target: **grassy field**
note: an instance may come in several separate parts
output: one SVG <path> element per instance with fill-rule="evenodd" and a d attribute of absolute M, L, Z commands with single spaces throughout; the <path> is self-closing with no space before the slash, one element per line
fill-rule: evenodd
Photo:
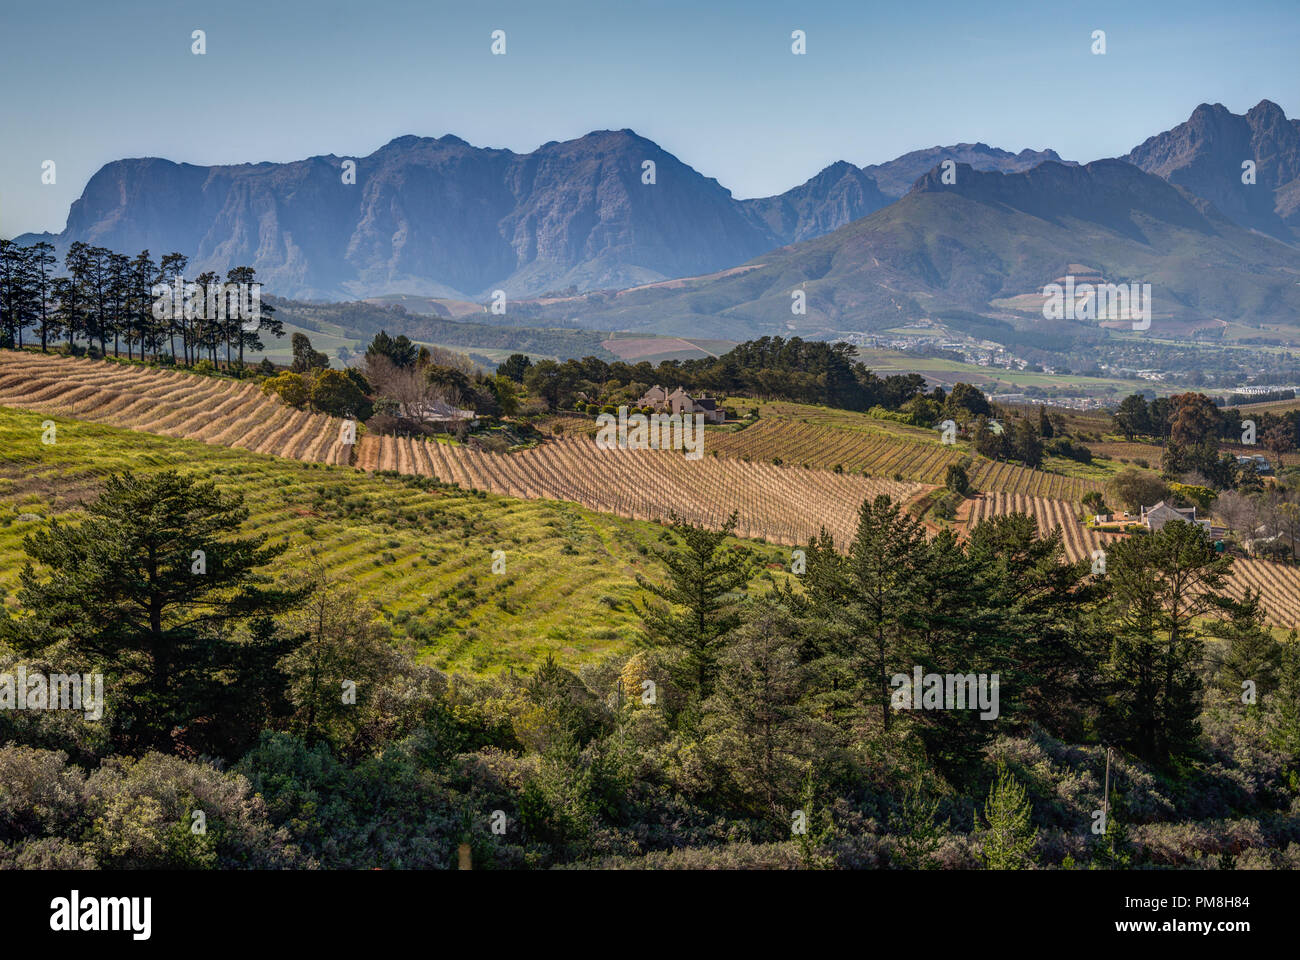
<path fill-rule="evenodd" d="M 12 604 L 23 560 L 22 539 L 57 515 L 75 516 L 110 471 L 176 469 L 212 479 L 223 488 L 242 491 L 252 514 L 246 527 L 288 542 L 291 548 L 278 563 L 286 573 L 314 553 L 330 573 L 356 585 L 379 608 L 397 636 L 411 637 L 429 660 L 440 667 L 478 673 L 533 665 L 549 651 L 570 666 L 630 647 L 640 623 L 630 607 L 637 573 L 660 574 L 650 550 L 666 533 L 659 525 L 626 520 L 551 501 L 522 501 L 439 486 L 424 478 L 369 474 L 347 467 L 312 464 L 0 407 L 0 593 Z M 754 544 L 765 562 L 778 565 L 788 561 L 788 550 Z M 43 420 L 56 421 L 56 444 L 41 443 Z M 505 550 L 506 573 L 492 574 L 492 554 Z"/>
<path fill-rule="evenodd" d="M 1089 396 L 1117 403 L 1130 394 L 1151 388 L 1160 394 L 1180 392 L 1175 384 L 1116 378 L 1053 374 L 988 367 L 943 358 L 929 357 L 896 351 L 858 348 L 859 359 L 870 369 L 880 375 L 895 373 L 919 373 L 948 387 L 958 382 L 964 382 L 979 387 L 997 403 L 997 393 L 1021 393 L 1028 387 L 1037 387 L 1067 396 Z"/>

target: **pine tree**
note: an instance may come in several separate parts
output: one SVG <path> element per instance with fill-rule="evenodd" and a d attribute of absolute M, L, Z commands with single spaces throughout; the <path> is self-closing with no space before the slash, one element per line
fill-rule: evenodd
<path fill-rule="evenodd" d="M 1233 698 L 1241 698 L 1246 682 L 1253 682 L 1256 695 L 1262 697 L 1276 689 L 1281 665 L 1282 650 L 1267 625 L 1259 591 L 1251 592 L 1248 587 L 1241 601 L 1226 599 L 1221 602 L 1221 607 L 1228 615 L 1228 619 L 1219 621 L 1212 625 L 1209 635 L 1226 642 L 1227 648 L 1219 659 L 1216 680 L 1221 689 Z"/>
<path fill-rule="evenodd" d="M 219 281 L 219 275 L 211 271 L 205 271 L 196 278 L 199 303 L 193 320 L 189 321 L 195 337 L 197 349 L 207 353 L 209 362 L 215 367 L 218 362 L 218 350 L 222 336 L 222 322 L 217 319 L 214 311 L 208 309 L 207 290 Z"/>
<path fill-rule="evenodd" d="M 987 585 L 979 601 L 986 609 L 976 624 L 994 670 L 1001 672 L 1001 715 L 1038 722 L 1058 736 L 1083 737 L 1087 717 L 1096 709 L 1097 663 L 1105 657 L 1105 634 L 1098 620 L 1098 606 L 1105 593 L 1105 584 L 1091 576 L 1090 562 L 1067 563 L 1061 530 L 1055 528 L 1041 536 L 1034 518 L 1017 512 L 984 520 L 971 531 L 966 546 L 979 574 L 970 576 L 971 590 L 980 582 Z"/>
<path fill-rule="evenodd" d="M 667 583 L 660 584 L 638 575 L 637 584 L 660 602 L 636 604 L 635 608 L 645 624 L 644 643 L 666 649 L 676 659 L 679 683 L 688 690 L 697 706 L 712 693 L 717 661 L 725 636 L 740 623 L 737 592 L 743 590 L 750 578 L 750 560 L 747 550 L 726 548 L 726 541 L 734 529 L 738 515 L 733 513 L 718 531 L 673 517 L 669 529 L 678 549 L 659 549 L 657 554 L 667 573 Z"/>
<path fill-rule="evenodd" d="M 230 628 L 259 617 L 285 611 L 302 593 L 270 587 L 259 569 L 282 554 L 288 544 L 268 544 L 264 535 L 238 536 L 248 512 L 239 494 L 223 494 L 211 483 L 167 471 L 149 476 L 111 475 L 82 522 L 72 525 L 56 520 L 23 542 L 30 561 L 20 574 L 19 598 L 28 616 L 6 625 L 13 636 L 4 638 L 26 652 L 61 643 L 73 654 L 106 662 L 120 679 L 121 709 L 138 712 L 140 737 L 161 744 L 173 724 L 191 715 L 204 687 L 221 682 L 212 665 L 231 638 Z"/>
<path fill-rule="evenodd" d="M 833 866 L 835 860 L 824 851 L 836 832 L 833 817 L 817 799 L 816 779 L 810 765 L 806 774 L 800 794 L 796 814 L 801 816 L 803 829 L 794 833 L 804 867 L 811 869 L 821 869 Z"/>
<path fill-rule="evenodd" d="M 36 324 L 40 334 L 42 352 L 47 352 L 49 342 L 52 337 L 57 336 L 58 328 L 53 307 L 54 294 L 52 270 L 56 262 L 53 245 L 45 241 L 40 241 L 29 248 L 28 268 L 30 272 L 30 282 L 35 294 L 37 309 Z"/>
<path fill-rule="evenodd" d="M 1148 761 L 1164 764 L 1175 753 L 1192 747 L 1198 734 L 1202 684 L 1198 671 L 1204 656 L 1203 642 L 1194 624 L 1224 600 L 1221 592 L 1232 560 L 1216 553 L 1199 526 L 1175 520 L 1151 536 L 1127 538 L 1114 544 L 1108 559 L 1108 578 L 1115 604 L 1110 624 L 1114 639 L 1107 669 L 1110 693 L 1104 724 L 1118 741 Z"/>
<path fill-rule="evenodd" d="M 1289 756 L 1293 765 L 1292 778 L 1293 785 L 1297 782 L 1295 768 L 1300 768 L 1300 639 L 1293 628 L 1282 646 L 1277 689 L 1273 695 L 1267 698 L 1267 715 L 1270 742 Z"/>
<path fill-rule="evenodd" d="M 127 340 L 128 356 L 132 357 L 134 338 L 130 307 L 132 299 L 130 261 L 125 255 L 109 252 L 107 259 L 107 298 L 109 319 L 108 323 L 113 336 L 115 357 L 119 355 L 119 344 L 122 339 Z"/>
<path fill-rule="evenodd" d="M 995 568 L 970 555 L 951 530 L 944 530 L 924 545 L 918 570 L 919 602 L 915 602 L 906 622 L 912 636 L 909 647 L 912 663 L 920 665 L 924 673 L 974 678 L 977 686 L 981 675 L 989 686 L 997 669 L 995 657 L 999 632 L 999 608 L 1006 602 L 999 582 L 990 576 Z M 982 717 L 972 688 L 963 709 L 919 710 L 911 714 L 932 763 L 951 779 L 962 779 L 977 765 L 996 724 Z M 1004 709 L 999 690 L 999 711 Z"/>
<path fill-rule="evenodd" d="M 892 818 L 894 827 L 898 834 L 895 846 L 894 858 L 904 867 L 910 869 L 928 869 L 934 866 L 934 854 L 942 842 L 949 825 L 946 819 L 941 821 L 939 815 L 941 801 L 939 797 L 928 792 L 921 777 L 917 776 L 910 780 L 901 801 L 899 810 Z"/>
<path fill-rule="evenodd" d="M 22 275 L 22 248 L 8 240 L 0 239 L 0 347 L 12 348 L 17 343 L 20 294 Z"/>
<path fill-rule="evenodd" d="M 861 682 L 866 697 L 876 696 L 880 705 L 883 727 L 888 731 L 891 715 L 890 678 L 903 667 L 909 648 L 909 621 L 922 600 L 921 580 L 926 550 L 925 529 L 919 520 L 909 515 L 886 494 L 872 500 L 864 502 L 860 510 L 857 531 L 849 553 L 846 603 L 835 618 L 846 622 L 850 628 L 851 666 Z"/>
<path fill-rule="evenodd" d="M 715 756 L 743 802 L 756 813 L 783 824 L 799 786 L 799 772 L 819 751 L 820 744 L 810 736 L 813 724 L 803 709 L 803 699 L 808 685 L 806 667 L 800 663 L 796 623 L 786 610 L 775 604 L 756 601 L 746 611 L 746 621 L 729 636 L 730 642 L 719 658 L 719 671 L 713 694 L 707 702 L 704 724 L 710 756 Z"/>
<path fill-rule="evenodd" d="M 1000 870 L 1021 869 L 1033 863 L 1032 853 L 1037 841 L 1037 829 L 1032 824 L 1032 808 L 1025 789 L 1003 763 L 999 763 L 996 782 L 992 785 L 983 812 L 988 825 L 983 841 L 982 856 L 987 868 Z"/>
<path fill-rule="evenodd" d="M 164 332 L 168 339 L 173 362 L 176 362 L 175 336 L 179 333 L 182 339 L 182 358 L 186 365 L 192 365 L 194 361 L 190 341 L 190 326 L 182 309 L 174 312 L 169 320 L 160 321 L 165 327 L 165 331 L 160 330 L 160 334 Z M 173 252 L 162 257 L 155 282 L 159 284 L 173 285 L 179 280 L 183 281 L 183 275 L 188 263 L 188 258 L 181 253 Z"/>
<path fill-rule="evenodd" d="M 157 358 L 162 343 L 158 323 L 153 317 L 153 304 L 152 287 L 157 282 L 158 268 L 151 258 L 148 250 L 143 250 L 130 261 L 127 280 L 128 290 L 126 305 L 128 326 L 131 332 L 129 342 L 133 341 L 140 344 L 141 360 L 149 350 Z"/>

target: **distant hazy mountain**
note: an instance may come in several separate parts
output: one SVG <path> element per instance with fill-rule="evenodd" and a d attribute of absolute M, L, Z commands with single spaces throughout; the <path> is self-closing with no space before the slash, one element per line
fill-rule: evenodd
<path fill-rule="evenodd" d="M 1264 99 L 1243 116 L 1230 113 L 1222 104 L 1200 104 L 1186 122 L 1147 140 L 1122 158 L 1209 201 L 1234 222 L 1292 243 L 1300 241 L 1300 122 L 1289 120 L 1278 105 Z M 1242 183 L 1244 161 L 1255 162 L 1255 184 Z"/>
<path fill-rule="evenodd" d="M 863 171 L 874 179 L 880 190 L 889 197 L 897 198 L 906 194 L 918 179 L 948 159 L 971 166 L 974 170 L 1010 173 L 1027 170 L 1047 161 L 1064 162 L 1054 150 L 1037 151 L 1026 149 L 1016 154 L 981 143 L 961 143 L 951 146 L 938 146 L 910 152 L 886 163 L 866 166 Z"/>
<path fill-rule="evenodd" d="M 956 184 L 943 185 L 939 167 L 925 175 L 903 199 L 825 236 L 763 255 L 742 271 L 564 304 L 566 313 L 594 326 L 680 334 L 689 331 L 739 340 L 762 334 L 795 333 L 810 336 L 885 329 L 907 319 L 948 315 L 999 317 L 1024 330 L 1045 334 L 1053 326 L 1041 318 L 1042 288 L 1076 264 L 1098 271 L 1107 281 L 1151 283 L 1155 332 L 1180 332 L 1225 321 L 1295 324 L 1300 314 L 1300 251 L 1235 225 L 1207 203 L 1123 161 L 1106 160 L 1080 166 L 1048 162 L 1020 174 L 983 173 L 959 163 Z M 792 290 L 805 291 L 807 313 L 792 314 Z"/>
<path fill-rule="evenodd" d="M 740 201 L 743 205 L 758 216 L 783 243 L 791 243 L 821 236 L 889 204 L 894 198 L 883 194 L 873 178 L 848 162 L 840 161 L 828 167 L 805 183 L 778 196 Z"/>
<path fill-rule="evenodd" d="M 474 147 L 457 138 L 399 137 L 356 163 L 356 185 L 342 183 L 343 158 L 330 155 L 290 163 L 203 167 L 150 158 L 110 162 L 93 176 L 56 241 L 60 251 L 77 238 L 123 251 L 182 251 L 192 257 L 191 272 L 250 263 L 274 293 L 305 298 L 348 298 L 397 291 L 421 295 L 485 297 L 498 287 L 515 296 L 576 285 L 580 289 L 619 287 L 725 268 L 784 242 L 725 189 L 630 130 L 596 132 L 573 141 L 548 143 L 528 154 Z M 655 162 L 655 184 L 642 183 L 644 161 Z"/>
<path fill-rule="evenodd" d="M 202 167 L 154 158 L 117 160 L 101 167 L 72 206 L 65 231 L 52 237 L 60 256 L 75 239 L 130 253 L 147 248 L 156 255 L 176 250 L 191 256 L 191 274 L 251 263 L 268 289 L 284 296 L 314 299 L 348 299 L 390 293 L 483 300 L 501 288 L 512 298 L 574 288 L 579 291 L 620 288 L 723 270 L 776 247 L 816 238 L 884 207 L 926 170 L 925 157 L 964 159 L 986 168 L 1016 169 L 1055 152 L 1012 154 L 980 144 L 920 151 L 874 169 L 891 186 L 882 192 L 872 174 L 845 162 L 834 163 L 808 181 L 778 196 L 736 201 L 727 189 L 630 130 L 596 132 L 572 141 L 547 143 L 529 154 L 473 146 L 456 137 L 399 137 L 368 156 L 356 158 L 356 184 L 342 183 L 344 158 L 332 155 L 291 162 Z M 654 184 L 643 183 L 645 161 L 654 162 Z"/>
<path fill-rule="evenodd" d="M 571 141 L 547 143 L 528 154 L 473 146 L 458 138 L 399 137 L 356 163 L 356 184 L 342 183 L 344 158 L 331 155 L 293 162 L 202 167 L 154 159 L 117 160 L 98 170 L 70 211 L 66 230 L 54 238 L 59 254 L 76 238 L 125 252 L 178 250 L 192 256 L 191 273 L 251 263 L 272 293 L 300 299 L 351 299 L 393 293 L 484 301 L 500 288 L 513 300 L 564 290 L 605 292 L 555 305 L 557 321 L 574 305 L 579 317 L 603 329 L 637 328 L 697 335 L 706 317 L 714 335 L 738 340 L 759 330 L 837 331 L 872 328 L 942 309 L 999 314 L 1073 263 L 1162 285 L 1171 322 L 1196 324 L 1216 318 L 1295 322 L 1295 282 L 1284 288 L 1269 270 L 1294 267 L 1294 253 L 1241 227 L 1294 243 L 1300 235 L 1300 127 L 1266 100 L 1240 118 L 1220 107 L 1199 106 L 1188 122 L 1149 140 L 1120 161 L 1073 166 L 1050 150 L 1013 153 L 980 143 L 935 147 L 862 169 L 841 161 L 781 195 L 744 200 L 631 130 L 595 132 Z M 807 315 L 789 314 L 789 291 L 802 283 L 810 290 Z M 935 168 L 951 158 L 962 172 L 957 185 L 942 185 Z M 1257 184 L 1241 184 L 1241 160 L 1255 160 Z M 646 160 L 654 163 L 654 184 L 643 183 Z"/>

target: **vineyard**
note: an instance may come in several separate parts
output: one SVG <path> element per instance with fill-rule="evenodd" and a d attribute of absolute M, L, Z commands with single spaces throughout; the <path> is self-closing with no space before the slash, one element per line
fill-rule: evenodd
<path fill-rule="evenodd" d="M 408 639 L 437 667 L 480 674 L 511 665 L 524 669 L 552 652 L 569 664 L 591 663 L 631 646 L 641 623 L 630 605 L 638 595 L 637 574 L 660 575 L 653 553 L 665 534 L 662 528 L 561 503 L 517 500 L 455 489 L 416 477 L 376 476 L 345 467 L 295 461 L 229 448 L 57 418 L 57 443 L 42 443 L 44 414 L 0 408 L 0 605 L 14 605 L 23 563 L 23 539 L 57 518 L 75 521 L 110 472 L 174 469 L 215 482 L 222 491 L 243 493 L 250 512 L 245 529 L 289 544 L 289 551 L 267 571 L 274 576 L 319 565 L 326 575 L 356 588 L 367 603 L 373 603 L 395 637 Z M 789 562 L 787 550 L 750 543 L 764 565 Z M 499 575 L 492 567 L 496 550 L 505 566 Z"/>
<path fill-rule="evenodd" d="M 1093 549 L 1105 549 L 1107 543 L 1118 539 L 1123 535 L 1099 533 L 1088 529 L 1078 520 L 1071 504 L 1056 500 L 992 493 L 971 503 L 967 523 L 968 530 L 985 518 L 1015 512 L 1027 513 L 1037 520 L 1040 531 L 1046 532 L 1054 527 L 1061 527 L 1067 557 L 1072 561 L 1091 557 Z M 1260 591 L 1271 624 L 1285 629 L 1300 626 L 1300 567 L 1251 558 L 1234 557 L 1229 581 L 1230 591 L 1238 596 L 1246 588 Z"/>
<path fill-rule="evenodd" d="M 941 480 L 948 464 L 958 461 L 961 450 L 899 437 L 886 429 L 865 429 L 770 418 L 737 433 L 709 431 L 708 449 L 724 454 L 690 462 L 677 452 L 601 450 L 589 437 L 568 436 L 516 454 L 488 454 L 471 447 L 388 437 L 364 436 L 356 451 L 356 465 L 366 471 L 388 470 L 521 499 L 566 501 L 635 521 L 660 521 L 672 515 L 715 526 L 736 510 L 739 536 L 787 545 L 802 544 L 824 526 L 841 546 L 851 541 L 860 502 L 883 492 L 907 501 Z M 47 415 L 75 418 L 58 424 L 58 447 L 65 449 L 69 430 L 80 436 L 93 428 L 79 421 L 324 464 L 346 465 L 353 451 L 340 442 L 340 420 L 294 410 L 262 395 L 256 384 L 122 364 L 0 351 L 0 406 L 40 412 L 31 422 L 39 428 Z M 977 460 L 972 480 L 985 494 L 969 503 L 967 527 L 988 516 L 1020 510 L 1037 517 L 1041 529 L 1062 528 L 1068 557 L 1079 560 L 1118 535 L 1089 532 L 1075 517 L 1073 503 L 1097 482 L 1030 470 L 1008 463 Z M 1233 564 L 1232 585 L 1261 590 L 1273 623 L 1287 627 L 1300 622 L 1300 568 L 1240 557 Z M 107 430 L 115 446 L 148 451 L 164 440 Z M 344 469 L 334 483 L 341 488 L 377 481 Z M 59 498 L 49 485 L 27 478 L 45 492 L 48 502 Z M 85 485 L 68 478 L 61 488 L 82 493 Z M 267 520 L 271 530 L 285 525 Z"/>
<path fill-rule="evenodd" d="M 93 360 L 0 350 L 0 406 L 29 409 L 132 430 L 189 439 L 314 462 L 347 464 L 352 450 L 340 441 L 341 421 L 324 415 L 295 410 L 263 395 L 255 383 Z"/>
<path fill-rule="evenodd" d="M 986 518 L 1018 512 L 1028 514 L 1036 520 L 1040 531 L 1046 533 L 1055 528 L 1060 528 L 1067 557 L 1071 562 L 1090 557 L 1093 550 L 1104 549 L 1107 542 L 1117 539 L 1120 535 L 1099 533 L 1088 529 L 1079 521 L 1075 507 L 1070 503 L 1057 499 L 995 493 L 986 495 L 971 502 L 967 523 L 968 529 Z"/>
<path fill-rule="evenodd" d="M 358 446 L 356 466 L 366 470 L 390 470 L 433 477 L 469 489 L 479 489 L 526 499 L 541 498 L 577 502 L 588 508 L 638 520 L 666 520 L 671 513 L 693 522 L 717 526 L 734 510 L 739 514 L 736 535 L 789 545 L 804 544 L 824 526 L 841 545 L 852 539 L 862 500 L 884 493 L 906 501 L 924 490 L 922 485 L 762 463 L 747 463 L 724 457 L 688 461 L 680 453 L 648 450 L 603 450 L 587 437 L 562 439 L 514 454 L 483 453 L 473 448 L 391 437 L 366 436 Z"/>
<path fill-rule="evenodd" d="M 844 471 L 884 477 L 900 476 L 906 481 L 942 485 L 947 467 L 967 455 L 962 448 L 908 438 L 883 429 L 871 431 L 790 419 L 766 418 L 739 432 L 708 434 L 708 449 L 729 457 L 756 462 L 779 459 L 786 464 L 832 470 L 840 466 Z M 1101 490 L 1100 482 L 1034 470 L 1012 463 L 973 456 L 971 479 L 975 489 L 1078 501 L 1089 490 Z"/>

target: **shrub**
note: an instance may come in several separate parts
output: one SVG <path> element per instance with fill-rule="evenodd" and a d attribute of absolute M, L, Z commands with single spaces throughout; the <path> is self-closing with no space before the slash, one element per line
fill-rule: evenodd
<path fill-rule="evenodd" d="M 352 416 L 364 420 L 368 419 L 372 412 L 370 403 L 354 381 L 342 370 L 325 369 L 318 372 L 310 384 L 310 400 L 313 407 L 318 411 L 335 416 Z M 285 377 L 297 377 L 301 382 L 305 379 L 299 375 L 291 373 L 269 379 L 263 384 L 271 384 Z"/>
<path fill-rule="evenodd" d="M 1059 437 L 1051 440 L 1046 444 L 1045 449 L 1047 453 L 1076 461 L 1085 464 L 1092 463 L 1092 453 L 1090 449 L 1082 444 L 1077 444 L 1066 437 Z"/>
<path fill-rule="evenodd" d="M 949 464 L 945 473 L 945 488 L 958 496 L 965 496 L 970 487 L 968 474 L 964 464 Z"/>
<path fill-rule="evenodd" d="M 277 376 L 269 378 L 263 382 L 261 387 L 263 394 L 276 394 L 283 402 L 299 410 L 306 405 L 312 394 L 311 385 L 303 375 L 297 373 L 287 372 Z"/>

